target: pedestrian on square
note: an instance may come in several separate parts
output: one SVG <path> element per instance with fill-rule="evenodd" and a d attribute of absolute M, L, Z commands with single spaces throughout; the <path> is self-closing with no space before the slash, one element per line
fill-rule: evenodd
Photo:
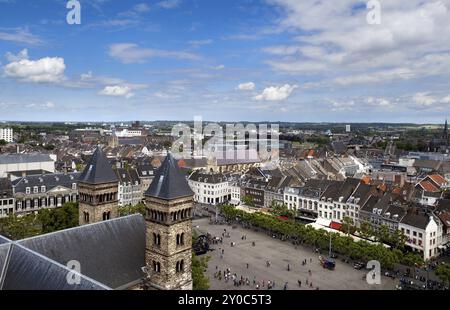
<path fill-rule="evenodd" d="M 300 288 L 302 284 L 301 280 L 298 280 L 298 284 Z"/>

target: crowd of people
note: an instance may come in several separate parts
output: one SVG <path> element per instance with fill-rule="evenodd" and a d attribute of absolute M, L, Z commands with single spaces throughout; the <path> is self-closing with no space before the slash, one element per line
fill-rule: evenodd
<path fill-rule="evenodd" d="M 234 287 L 238 288 L 241 287 L 246 287 L 249 289 L 255 289 L 257 290 L 266 289 L 270 290 L 276 287 L 275 281 L 267 279 L 257 279 L 256 276 L 251 277 L 247 274 L 251 274 L 251 265 L 247 262 L 245 263 L 245 270 L 249 271 L 239 275 L 237 272 L 232 272 L 231 267 L 219 268 L 219 266 L 215 266 L 214 278 L 219 281 L 223 281 L 226 283 L 232 283 Z M 303 288 L 314 288 L 312 279 L 312 272 L 309 268 L 308 274 L 303 283 L 301 279 L 298 280 L 298 287 L 301 289 L 304 282 Z M 231 238 L 230 232 L 225 228 L 220 237 L 215 236 L 210 239 L 213 240 L 213 244 L 223 244 L 223 238 Z M 301 265 L 305 266 L 309 263 L 313 263 L 313 258 L 301 260 Z M 220 258 L 223 259 L 225 252 L 225 247 L 221 246 L 218 250 L 220 254 Z M 280 288 L 284 290 L 289 289 L 289 282 L 285 282 Z M 272 264 L 270 260 L 266 260 L 265 263 L 266 268 L 271 268 Z M 285 270 L 295 272 L 288 263 Z M 230 240 L 230 247 L 236 247 L 236 242 Z M 239 238 L 242 240 L 247 240 L 247 235 L 243 235 Z M 252 246 L 256 246 L 255 241 L 251 241 Z M 314 287 L 318 289 L 320 288 Z"/>

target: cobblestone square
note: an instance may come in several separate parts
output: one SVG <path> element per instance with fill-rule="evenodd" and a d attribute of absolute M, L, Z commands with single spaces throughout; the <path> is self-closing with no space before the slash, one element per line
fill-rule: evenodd
<path fill-rule="evenodd" d="M 243 290 L 255 289 L 254 278 L 259 285 L 261 289 L 267 289 L 267 280 L 275 283 L 274 290 L 282 290 L 287 281 L 287 289 L 321 290 L 325 289 L 354 290 L 393 290 L 399 281 L 382 276 L 380 285 L 370 285 L 365 281 L 366 270 L 355 270 L 352 265 L 336 259 L 336 269 L 332 271 L 323 268 L 319 263 L 319 255 L 310 248 L 300 246 L 296 247 L 290 243 L 275 239 L 261 232 L 257 232 L 239 227 L 233 229 L 230 225 L 210 225 L 208 219 L 194 220 L 193 225 L 198 234 L 204 234 L 209 233 L 213 236 L 221 237 L 225 228 L 230 234 L 230 238 L 223 238 L 223 243 L 211 245 L 214 250 L 208 253 L 210 257 L 207 273 L 210 280 L 210 289 L 217 290 L 230 290 L 234 289 Z M 235 287 L 231 279 L 226 283 L 223 277 L 220 281 L 213 276 L 217 270 L 225 270 L 230 267 L 231 274 L 237 273 L 238 279 L 242 276 L 250 280 L 250 285 Z M 302 267 L 302 261 L 306 259 L 308 263 Z M 270 268 L 266 264 L 266 260 L 270 261 Z M 247 236 L 246 240 L 241 239 L 243 235 Z M 221 259 L 222 248 L 225 251 Z M 312 288 L 305 282 L 312 283 Z M 289 263 L 290 271 L 286 270 Z M 236 243 L 232 248 L 231 242 Z M 297 283 L 300 279 L 302 286 Z M 264 280 L 265 286 L 261 287 Z M 255 241 L 255 247 L 251 243 Z M 322 253 L 324 257 L 328 253 Z"/>

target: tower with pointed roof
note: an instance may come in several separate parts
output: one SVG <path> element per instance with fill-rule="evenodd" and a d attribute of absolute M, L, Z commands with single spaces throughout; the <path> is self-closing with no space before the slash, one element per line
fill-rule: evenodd
<path fill-rule="evenodd" d="M 173 156 L 169 153 L 157 171 L 153 180 L 145 194 L 145 203 L 147 212 L 146 219 L 146 260 L 150 281 L 155 288 L 166 290 L 183 289 L 188 290 L 192 289 L 192 231 L 193 193 Z"/>
<path fill-rule="evenodd" d="M 79 200 L 79 225 L 83 225 L 111 219 L 118 217 L 118 179 L 101 148 L 98 146 L 81 175 L 78 182 Z"/>

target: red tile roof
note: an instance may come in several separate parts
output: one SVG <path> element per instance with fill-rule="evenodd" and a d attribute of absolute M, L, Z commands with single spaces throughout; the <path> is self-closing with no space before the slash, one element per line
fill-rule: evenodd
<path fill-rule="evenodd" d="M 421 181 L 419 184 L 425 191 L 430 192 L 437 192 L 440 190 L 429 181 Z"/>
<path fill-rule="evenodd" d="M 432 174 L 434 175 L 428 175 L 429 178 L 440 187 L 444 186 L 447 182 L 441 175 L 437 174 Z"/>

